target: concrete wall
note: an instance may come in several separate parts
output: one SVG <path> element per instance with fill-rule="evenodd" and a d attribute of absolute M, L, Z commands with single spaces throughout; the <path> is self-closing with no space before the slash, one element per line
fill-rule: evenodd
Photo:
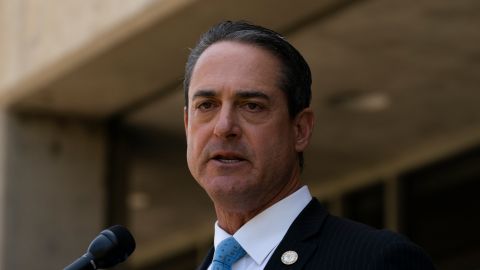
<path fill-rule="evenodd" d="M 1 155 L 0 187 L 1 232 L 0 269 L 61 269 L 84 252 L 89 243 L 104 225 L 105 208 L 103 179 L 104 175 L 104 132 L 102 128 L 85 124 L 52 119 L 44 119 L 7 115 L 3 112 L 0 124 L 1 137 L 0 145 Z"/>

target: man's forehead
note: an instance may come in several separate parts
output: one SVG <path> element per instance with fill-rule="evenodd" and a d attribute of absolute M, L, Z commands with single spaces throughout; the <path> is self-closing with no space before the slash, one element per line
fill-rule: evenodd
<path fill-rule="evenodd" d="M 264 76 L 274 76 L 275 81 L 281 73 L 281 62 L 275 55 L 264 49 L 254 45 L 228 41 L 223 41 L 211 45 L 199 57 L 192 71 L 191 78 L 191 83 L 195 83 L 198 79 L 225 79 L 227 75 L 232 75 L 242 79 L 236 75 L 248 76 L 248 79 L 256 78 L 262 81 L 269 80 Z M 239 88 L 250 88 L 247 86 L 242 86 Z M 220 78 L 216 76 L 221 76 Z"/>
<path fill-rule="evenodd" d="M 280 63 L 276 56 L 265 50 L 253 45 L 229 41 L 223 41 L 212 45 L 202 53 L 194 67 L 192 74 L 188 92 L 190 101 L 200 96 L 222 97 L 254 98 L 254 97 L 270 99 L 282 94 L 279 85 L 281 70 L 279 69 Z"/>

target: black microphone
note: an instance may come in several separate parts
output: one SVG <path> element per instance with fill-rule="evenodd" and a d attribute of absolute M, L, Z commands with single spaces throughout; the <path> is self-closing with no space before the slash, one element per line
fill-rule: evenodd
<path fill-rule="evenodd" d="M 120 225 L 115 225 L 102 231 L 90 244 L 86 253 L 63 270 L 92 270 L 108 268 L 113 266 L 126 260 L 128 256 L 132 254 L 136 246 L 134 238 L 126 228 Z"/>

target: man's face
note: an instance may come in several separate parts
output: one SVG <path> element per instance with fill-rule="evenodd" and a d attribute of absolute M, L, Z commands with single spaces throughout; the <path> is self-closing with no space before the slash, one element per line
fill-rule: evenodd
<path fill-rule="evenodd" d="M 304 146 L 299 146 L 296 140 L 297 130 L 296 120 L 289 117 L 286 95 L 278 87 L 281 74 L 279 60 L 267 51 L 252 45 L 228 41 L 212 44 L 198 59 L 191 78 L 188 97 L 189 104 L 185 111 L 185 127 L 187 139 L 187 162 L 192 175 L 206 191 L 215 203 L 241 211 L 267 203 L 292 181 L 294 172 L 298 169 L 296 157 L 298 151 L 303 151 Z"/>

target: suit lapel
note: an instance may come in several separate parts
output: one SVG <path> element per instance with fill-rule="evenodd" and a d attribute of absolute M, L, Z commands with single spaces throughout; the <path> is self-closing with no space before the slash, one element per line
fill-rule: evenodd
<path fill-rule="evenodd" d="M 314 197 L 312 200 L 296 219 L 291 226 L 277 248 L 267 264 L 264 270 L 279 270 L 283 269 L 294 270 L 303 269 L 304 265 L 308 262 L 310 258 L 317 248 L 317 240 L 311 237 L 319 232 L 327 214 L 325 210 Z M 286 265 L 281 260 L 281 256 L 287 251 L 294 251 L 298 254 L 298 258 L 296 262 L 290 265 Z"/>
<path fill-rule="evenodd" d="M 209 251 L 208 255 L 205 257 L 202 263 L 197 269 L 198 270 L 207 270 L 211 263 L 213 259 L 214 251 L 214 247 L 212 247 Z"/>

